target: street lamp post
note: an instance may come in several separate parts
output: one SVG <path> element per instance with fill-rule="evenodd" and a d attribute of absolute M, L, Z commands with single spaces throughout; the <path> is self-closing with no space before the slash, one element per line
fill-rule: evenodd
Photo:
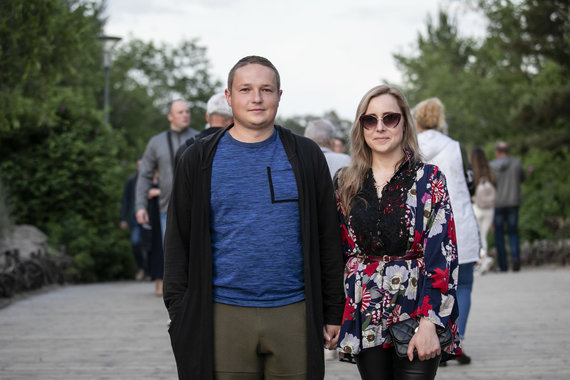
<path fill-rule="evenodd" d="M 121 39 L 120 37 L 103 35 L 98 37 L 102 41 L 103 49 L 103 65 L 105 78 L 104 89 L 104 119 L 105 123 L 109 123 L 109 109 L 110 105 L 109 94 L 109 88 L 110 70 L 112 62 L 112 50 L 114 47 Z"/>

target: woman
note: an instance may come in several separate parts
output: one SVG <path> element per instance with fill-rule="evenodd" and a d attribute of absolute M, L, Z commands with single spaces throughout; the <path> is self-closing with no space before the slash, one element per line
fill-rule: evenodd
<path fill-rule="evenodd" d="M 149 217 L 149 224 L 143 226 L 145 245 L 148 257 L 149 274 L 152 281 L 155 281 L 155 293 L 157 297 L 162 297 L 163 293 L 164 256 L 163 253 L 162 236 L 160 220 L 160 209 L 159 202 L 160 190 L 158 182 L 158 172 L 154 171 L 153 182 L 151 189 L 149 189 L 147 197 L 147 210 Z"/>
<path fill-rule="evenodd" d="M 480 260 L 478 264 L 478 269 L 482 274 L 489 270 L 494 260 L 488 256 L 487 234 L 492 224 L 494 212 L 495 185 L 494 176 L 484 152 L 480 147 L 476 147 L 471 151 L 470 158 L 470 162 L 473 170 L 475 187 L 475 193 L 472 198 L 473 202 L 473 209 L 479 229 L 481 242 Z"/>
<path fill-rule="evenodd" d="M 449 346 L 441 348 L 435 327 L 450 328 L 455 339 L 458 311 L 455 299 L 455 286 L 457 279 L 457 260 L 453 219 L 444 177 L 437 167 L 420 162 L 416 135 L 412 123 L 407 102 L 399 90 L 382 84 L 373 88 L 364 95 L 358 107 L 356 118 L 351 129 L 352 164 L 340 171 L 335 182 L 345 259 L 345 289 L 347 297 L 339 341 L 339 351 L 354 354 L 362 379 L 434 379 L 443 352 L 455 356 L 461 353 L 458 337 Z M 406 359 L 397 358 L 388 327 L 411 318 L 418 320 L 419 326 L 409 343 Z"/>
<path fill-rule="evenodd" d="M 466 326 L 471 304 L 471 294 L 473 283 L 474 266 L 479 260 L 480 245 L 478 228 L 471 204 L 470 196 L 466 179 L 460 144 L 439 131 L 447 128 L 446 124 L 443 105 L 438 98 L 430 98 L 418 104 L 412 111 L 418 133 L 418 141 L 421 153 L 426 162 L 438 166 L 446 177 L 450 201 L 454 215 L 456 229 L 458 264 L 459 262 L 459 281 L 457 285 L 457 300 L 459 309 L 458 332 L 461 339 L 465 337 Z M 469 364 L 471 359 L 464 354 L 456 358 L 460 364 Z"/>

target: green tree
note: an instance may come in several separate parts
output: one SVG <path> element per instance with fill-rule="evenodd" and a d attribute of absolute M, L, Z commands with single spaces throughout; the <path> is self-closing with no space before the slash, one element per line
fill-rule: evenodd
<path fill-rule="evenodd" d="M 560 236 L 562 230 L 554 228 L 553 220 L 562 221 L 559 225 L 567 225 L 570 218 L 570 210 L 563 206 L 567 180 L 554 172 L 570 172 L 570 158 L 567 153 L 570 142 L 570 112 L 567 106 L 570 99 L 570 86 L 568 60 L 570 56 L 569 5 L 567 1 L 552 0 L 540 1 L 479 0 L 470 2 L 489 20 L 486 34 L 480 41 L 459 36 L 457 22 L 441 9 L 436 23 L 428 19 L 426 32 L 418 36 L 416 54 L 408 56 L 403 54 L 394 55 L 399 67 L 404 73 L 404 88 L 412 105 L 425 98 L 435 96 L 440 98 L 446 106 L 450 135 L 468 146 L 484 144 L 489 152 L 497 140 L 510 141 L 512 154 L 521 157 L 525 165 L 534 167 L 535 171 L 524 184 L 526 202 L 521 210 L 521 230 L 525 239 L 533 239 Z"/>
<path fill-rule="evenodd" d="M 119 174 L 122 170 L 118 164 L 118 153 L 125 144 L 119 134 L 103 123 L 101 111 L 97 101 L 102 93 L 101 45 L 97 37 L 102 31 L 101 6 L 95 2 L 82 1 L 34 0 L 23 2 L 8 0 L 0 3 L 0 152 L 0 171 L 9 193 L 8 197 L 15 223 L 33 224 L 47 233 L 51 243 L 58 248 L 63 245 L 74 260 L 77 279 L 88 281 L 127 277 L 134 268 L 127 240 L 116 227 L 119 194 L 122 185 Z"/>
<path fill-rule="evenodd" d="M 210 64 L 206 54 L 206 48 L 198 44 L 197 40 L 182 41 L 178 46 L 171 46 L 163 43 L 158 46 L 154 43 L 133 39 L 122 45 L 117 49 L 112 75 L 114 86 L 111 100 L 112 108 L 110 119 L 113 126 L 122 133 L 128 144 L 128 156 L 134 163 L 134 157 L 142 153 L 150 137 L 169 127 L 166 117 L 168 102 L 179 98 L 184 99 L 189 103 L 191 113 L 191 127 L 201 131 L 205 124 L 205 107 L 208 100 L 221 86 L 221 82 L 210 75 Z"/>
<path fill-rule="evenodd" d="M 127 234 L 118 228 L 119 205 L 124 181 L 135 165 L 134 155 L 141 153 L 149 137 L 166 127 L 166 103 L 174 98 L 186 98 L 192 106 L 193 125 L 199 129 L 203 126 L 205 102 L 219 84 L 211 78 L 204 48 L 197 45 L 196 41 L 187 41 L 174 48 L 164 45 L 159 46 L 135 40 L 123 46 L 111 74 L 112 124 L 104 124 L 101 106 L 103 87 L 102 52 L 101 41 L 97 38 L 102 32 L 104 2 L 82 0 L 31 0 L 26 2 L 8 0 L 0 2 L 0 177 L 6 189 L 6 200 L 15 223 L 33 224 L 47 233 L 51 244 L 57 247 L 63 246 L 73 258 L 76 278 L 83 281 L 106 280 L 131 277 L 135 269 Z M 130 164 L 120 165 L 126 159 Z"/>

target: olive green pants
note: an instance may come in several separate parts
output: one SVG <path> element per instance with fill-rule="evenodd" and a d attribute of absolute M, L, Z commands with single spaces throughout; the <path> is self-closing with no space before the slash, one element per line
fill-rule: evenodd
<path fill-rule="evenodd" d="M 276 379 L 299 380 L 306 379 L 306 324 L 305 301 L 279 307 L 260 308 L 254 307 L 243 307 L 214 303 L 214 368 L 216 380 L 257 380 L 261 379 L 268 380 Z"/>

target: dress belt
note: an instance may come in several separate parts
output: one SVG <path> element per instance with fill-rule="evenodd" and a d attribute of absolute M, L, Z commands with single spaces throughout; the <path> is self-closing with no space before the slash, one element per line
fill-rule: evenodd
<path fill-rule="evenodd" d="M 401 256 L 391 256 L 387 255 L 379 256 L 359 254 L 355 255 L 358 259 L 374 261 L 381 261 L 385 263 L 396 261 L 403 261 L 415 259 L 425 256 L 424 255 L 423 251 L 408 251 L 405 255 Z"/>

